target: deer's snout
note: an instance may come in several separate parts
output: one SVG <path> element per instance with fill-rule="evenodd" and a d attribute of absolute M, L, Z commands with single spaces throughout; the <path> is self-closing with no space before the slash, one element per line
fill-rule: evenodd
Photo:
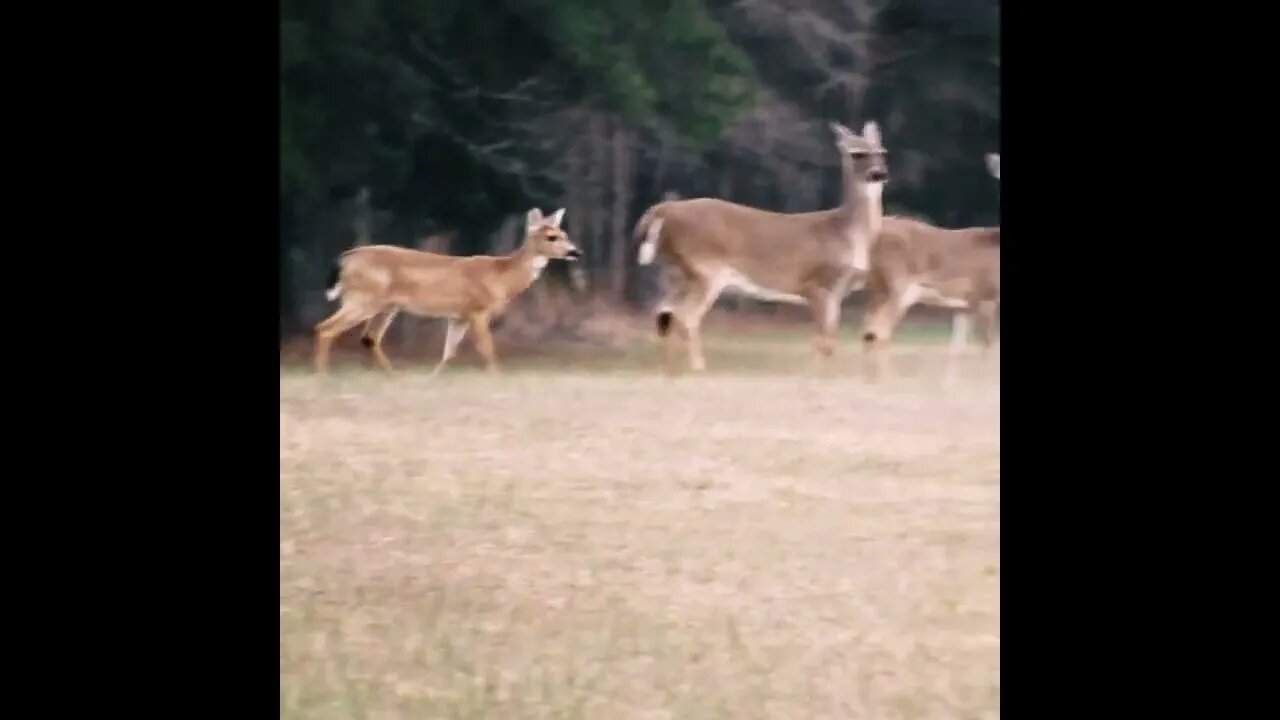
<path fill-rule="evenodd" d="M 867 177 L 870 182 L 886 182 L 888 178 L 888 173 L 886 168 L 877 168 L 870 171 Z"/>
<path fill-rule="evenodd" d="M 581 258 L 582 254 L 580 250 L 576 247 L 570 249 L 566 254 L 566 259 L 571 260 L 577 260 Z"/>

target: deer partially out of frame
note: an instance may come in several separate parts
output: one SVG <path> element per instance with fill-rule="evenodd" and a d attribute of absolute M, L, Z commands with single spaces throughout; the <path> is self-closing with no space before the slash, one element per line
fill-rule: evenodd
<path fill-rule="evenodd" d="M 910 307 L 918 303 L 953 310 L 950 353 L 954 358 L 967 344 L 971 318 L 976 318 L 984 353 L 991 348 L 1000 296 L 1000 227 L 941 228 L 909 217 L 885 216 L 873 253 L 866 288 L 868 297 L 863 324 L 863 341 L 876 375 L 884 369 L 883 348 Z M 999 180 L 1000 155 L 992 153 L 985 158 L 988 171 Z"/>
<path fill-rule="evenodd" d="M 687 339 L 691 369 L 705 370 L 700 333 L 702 319 L 724 289 L 732 287 L 742 294 L 770 301 L 808 305 L 817 326 L 816 350 L 821 359 L 833 354 L 842 301 L 853 282 L 858 282 L 869 268 L 872 245 L 881 227 L 883 189 L 888 177 L 884 148 L 876 122 L 868 121 L 859 136 L 838 123 L 831 124 L 842 159 L 843 201 L 839 207 L 806 213 L 778 213 L 708 197 L 660 202 L 647 210 L 636 225 L 635 237 L 644 236 L 637 258 L 640 265 L 649 265 L 658 255 L 673 267 L 678 286 L 661 300 L 656 317 L 658 335 L 663 341 L 668 372 L 673 371 L 672 325 Z"/>
<path fill-rule="evenodd" d="M 506 307 L 509 301 L 532 285 L 550 259 L 578 260 L 582 254 L 560 228 L 564 208 L 545 218 L 536 207 L 527 213 L 525 239 L 522 246 L 507 256 L 453 256 L 387 245 L 373 245 L 354 248 L 341 255 L 331 277 L 327 298 L 332 301 L 341 297 L 341 307 L 316 327 L 315 369 L 322 374 L 327 371 L 329 350 L 336 337 L 364 321 L 363 345 L 370 348 L 377 363 L 389 373 L 393 368 L 381 347 L 382 336 L 401 309 L 413 315 L 448 319 L 442 358 L 431 373 L 433 378 L 453 356 L 469 328 L 473 334 L 473 343 L 491 372 L 498 370 L 489 322 Z"/>

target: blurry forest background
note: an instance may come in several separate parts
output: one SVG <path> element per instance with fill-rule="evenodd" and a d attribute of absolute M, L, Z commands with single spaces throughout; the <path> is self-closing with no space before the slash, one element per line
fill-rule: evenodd
<path fill-rule="evenodd" d="M 642 309 L 651 295 L 654 269 L 636 267 L 630 232 L 643 209 L 666 196 L 716 196 L 777 211 L 810 211 L 839 203 L 839 160 L 828 123 L 836 120 L 858 130 L 867 118 L 881 123 L 892 176 L 885 195 L 886 211 L 910 213 L 946 226 L 999 223 L 999 183 L 986 173 L 983 154 L 999 150 L 1000 111 L 999 1 L 984 0 L 283 0 L 281 21 L 280 192 L 281 338 L 305 332 L 333 309 L 321 291 L 336 254 L 357 243 L 388 243 L 463 255 L 508 252 L 521 240 L 523 215 L 530 208 L 568 208 L 564 226 L 587 254 L 574 284 L 562 263 L 553 263 L 529 300 L 564 329 L 565 308 L 601 307 Z M 394 327 L 388 339 L 413 330 Z"/>

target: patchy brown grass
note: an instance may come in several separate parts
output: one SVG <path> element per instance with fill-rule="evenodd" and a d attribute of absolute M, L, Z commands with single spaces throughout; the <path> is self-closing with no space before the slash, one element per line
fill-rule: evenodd
<path fill-rule="evenodd" d="M 873 386 L 856 376 L 855 344 L 843 343 L 840 369 L 827 378 L 812 373 L 806 336 L 800 329 L 791 335 L 747 338 L 708 333 L 709 374 L 668 380 L 655 374 L 656 349 L 645 343 L 596 360 L 584 355 L 508 362 L 506 375 L 491 378 L 464 362 L 430 383 L 422 376 L 434 357 L 404 364 L 413 370 L 393 379 L 351 366 L 324 380 L 288 370 L 281 377 L 281 718 L 993 718 L 999 715 L 999 393 L 996 364 L 970 359 L 958 381 L 942 386 L 938 350 L 925 343 L 898 352 L 899 377 Z"/>

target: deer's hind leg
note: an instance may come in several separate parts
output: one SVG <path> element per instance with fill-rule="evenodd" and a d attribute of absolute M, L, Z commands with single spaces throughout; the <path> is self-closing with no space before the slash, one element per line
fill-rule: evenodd
<path fill-rule="evenodd" d="M 864 351 L 867 361 L 867 371 L 872 380 L 878 379 L 884 375 L 887 369 L 885 354 L 885 346 L 892 330 L 891 316 L 895 313 L 893 297 L 886 295 L 869 298 L 864 317 L 862 339 Z"/>
<path fill-rule="evenodd" d="M 675 340 L 673 332 L 685 335 L 683 326 L 676 321 L 675 308 L 679 306 L 686 291 L 687 279 L 683 271 L 669 266 L 663 277 L 663 292 L 655 316 L 655 330 L 661 346 L 664 369 L 668 375 L 675 375 Z M 677 284 L 675 290 L 670 286 Z"/>
<path fill-rule="evenodd" d="M 862 341 L 868 359 L 870 375 L 874 379 L 884 376 L 889 369 L 887 357 L 887 346 L 899 323 L 906 313 L 920 298 L 921 290 L 920 286 L 909 281 L 894 282 L 873 278 L 873 282 L 868 285 L 868 302 L 864 316 Z"/>
<path fill-rule="evenodd" d="M 701 337 L 701 324 L 705 315 L 717 298 L 722 288 L 718 283 L 700 278 L 696 282 L 691 284 L 691 291 L 685 298 L 683 319 L 688 335 L 688 349 L 691 369 L 697 372 L 705 371 L 706 366 Z"/>
<path fill-rule="evenodd" d="M 722 290 L 722 284 L 703 274 L 685 274 L 683 288 L 674 303 L 664 304 L 657 315 L 657 327 L 659 336 L 663 339 L 668 372 L 674 372 L 674 363 L 671 330 L 673 325 L 686 339 L 691 370 L 701 372 L 707 368 L 702 348 L 700 327 L 703 318 Z"/>
<path fill-rule="evenodd" d="M 330 316 L 315 326 L 315 354 L 314 359 L 315 371 L 319 374 L 326 374 L 329 366 L 329 356 L 332 343 L 338 336 L 359 324 L 373 317 L 379 311 L 375 308 L 371 309 L 361 303 L 347 301 Z"/>
<path fill-rule="evenodd" d="M 393 368 L 382 347 L 382 341 L 387 331 L 399 312 L 399 308 L 393 307 L 383 313 L 380 317 L 376 315 L 368 320 L 361 339 L 363 344 L 370 349 L 376 362 L 381 368 L 389 373 L 393 372 Z"/>

